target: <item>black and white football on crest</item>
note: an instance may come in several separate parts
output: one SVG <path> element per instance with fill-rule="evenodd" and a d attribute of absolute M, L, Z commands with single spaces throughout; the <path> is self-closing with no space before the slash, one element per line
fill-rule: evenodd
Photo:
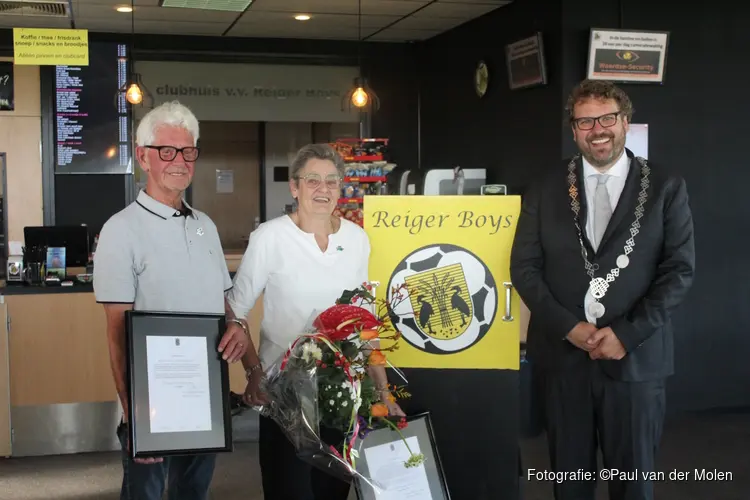
<path fill-rule="evenodd" d="M 397 304 L 391 317 L 394 327 L 401 332 L 403 339 L 416 348 L 432 354 L 451 354 L 465 350 L 479 342 L 489 330 L 497 314 L 498 294 L 496 283 L 489 269 L 483 261 L 467 249 L 451 244 L 434 244 L 416 250 L 405 257 L 394 270 L 387 287 L 388 301 L 392 299 L 393 290 L 405 283 L 407 287 L 408 296 Z"/>

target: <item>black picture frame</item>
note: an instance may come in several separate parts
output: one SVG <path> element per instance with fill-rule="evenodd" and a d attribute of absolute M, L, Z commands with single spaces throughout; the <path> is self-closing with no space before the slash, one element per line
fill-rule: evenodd
<path fill-rule="evenodd" d="M 510 90 L 517 90 L 542 86 L 548 83 L 547 71 L 542 32 L 537 32 L 530 36 L 505 45 L 505 55 L 509 86 Z"/>
<path fill-rule="evenodd" d="M 228 452 L 233 451 L 229 374 L 227 363 L 217 349 L 226 327 L 225 315 L 196 313 L 191 314 L 167 312 L 137 311 L 126 311 L 128 410 L 130 453 L 131 458 L 143 458 Z M 191 338 L 205 339 L 205 344 L 189 341 L 191 346 L 205 347 L 206 354 L 210 413 L 210 429 L 192 430 L 176 430 L 152 432 L 152 416 L 159 410 L 151 406 L 148 350 L 149 336 L 154 338 L 153 347 L 157 338 L 175 338 L 175 346 L 185 345 L 184 339 Z M 173 375 L 176 366 L 165 366 Z M 160 345 L 166 345 L 163 340 Z"/>
<path fill-rule="evenodd" d="M 425 412 L 406 417 L 408 426 L 400 431 L 405 439 L 416 437 L 419 444 L 419 452 L 424 454 L 425 462 L 419 466 L 424 468 L 427 476 L 431 496 L 433 500 L 450 500 L 450 495 L 438 450 L 430 414 L 429 412 Z M 367 450 L 376 447 L 397 444 L 402 441 L 402 437 L 390 427 L 386 426 L 369 432 L 357 445 L 358 457 L 355 462 L 357 472 L 364 477 L 377 481 L 377 474 L 373 475 L 368 463 Z M 376 491 L 373 486 L 358 476 L 354 476 L 354 484 L 358 500 L 377 500 Z"/>
<path fill-rule="evenodd" d="M 0 61 L 0 111 L 15 111 L 14 78 L 14 65 L 12 61 Z"/>

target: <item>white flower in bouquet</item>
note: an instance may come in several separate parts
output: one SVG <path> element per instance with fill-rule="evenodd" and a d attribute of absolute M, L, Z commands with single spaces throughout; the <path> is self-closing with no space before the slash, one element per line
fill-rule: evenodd
<path fill-rule="evenodd" d="M 312 342 L 307 342 L 303 347 L 303 352 L 302 357 L 304 361 L 309 362 L 312 360 L 322 360 L 322 352 L 320 348 L 316 343 Z"/>

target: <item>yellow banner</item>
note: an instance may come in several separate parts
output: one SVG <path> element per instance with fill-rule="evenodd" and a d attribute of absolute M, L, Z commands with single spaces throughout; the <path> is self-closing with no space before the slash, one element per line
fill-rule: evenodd
<path fill-rule="evenodd" d="M 55 65 L 88 66 L 89 62 L 88 31 L 84 29 L 48 29 L 14 28 L 14 65 Z"/>
<path fill-rule="evenodd" d="M 520 301 L 510 287 L 510 255 L 521 203 L 519 196 L 368 196 L 364 201 L 364 227 L 369 236 L 372 249 L 369 270 L 371 280 L 380 282 L 377 296 L 390 300 L 394 288 L 406 283 L 408 294 L 395 309 L 394 325 L 402 334 L 398 349 L 387 354 L 394 366 L 408 368 L 519 369 Z M 506 288 L 511 295 L 510 310 L 506 310 Z"/>

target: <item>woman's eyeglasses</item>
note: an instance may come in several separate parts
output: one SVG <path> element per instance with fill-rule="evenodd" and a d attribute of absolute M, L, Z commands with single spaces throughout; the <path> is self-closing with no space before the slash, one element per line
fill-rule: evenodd
<path fill-rule="evenodd" d="M 147 148 L 157 150 L 160 158 L 163 161 L 173 161 L 176 157 L 178 152 L 182 154 L 184 161 L 188 162 L 192 162 L 196 161 L 199 155 L 199 147 L 191 147 L 177 148 L 173 146 L 144 146 Z"/>
<path fill-rule="evenodd" d="M 312 173 L 302 176 L 298 176 L 298 180 L 303 180 L 306 186 L 311 189 L 317 189 L 323 181 L 323 179 L 318 173 Z M 325 177 L 325 183 L 328 188 L 332 190 L 338 189 L 341 183 L 341 177 L 336 174 L 330 174 Z"/>

